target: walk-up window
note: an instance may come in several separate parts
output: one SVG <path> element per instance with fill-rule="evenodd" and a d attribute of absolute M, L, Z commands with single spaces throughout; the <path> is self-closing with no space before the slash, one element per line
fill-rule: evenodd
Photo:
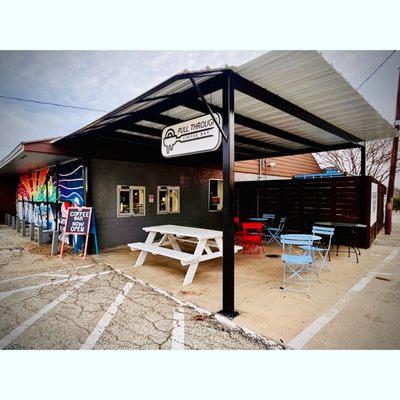
<path fill-rule="evenodd" d="M 180 188 L 176 186 L 157 186 L 157 214 L 180 213 Z"/>
<path fill-rule="evenodd" d="M 145 216 L 145 187 L 139 186 L 117 185 L 117 217 L 134 216 Z"/>
<path fill-rule="evenodd" d="M 210 212 L 217 211 L 221 211 L 223 206 L 223 180 L 221 179 L 210 179 L 209 182 L 209 189 L 208 194 L 209 192 L 208 201 L 208 208 Z"/>

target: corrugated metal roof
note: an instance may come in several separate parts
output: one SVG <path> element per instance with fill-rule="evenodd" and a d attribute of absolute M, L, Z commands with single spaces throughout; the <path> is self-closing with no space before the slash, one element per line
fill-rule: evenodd
<path fill-rule="evenodd" d="M 395 132 L 393 127 L 351 86 L 349 82 L 326 61 L 321 54 L 316 51 L 271 51 L 234 69 L 235 72 L 304 109 L 358 137 L 361 141 L 393 136 Z M 269 106 L 263 104 L 255 105 L 254 100 L 242 94 L 237 94 L 235 100 L 235 111 L 313 140 L 329 144 L 344 141 L 311 125 Z"/>
<path fill-rule="evenodd" d="M 343 130 L 355 136 L 355 142 L 391 137 L 395 135 L 395 130 L 322 56 L 318 51 L 271 51 L 240 66 L 232 68 L 235 73 Z M 256 99 L 237 90 L 235 90 L 235 113 L 270 126 L 283 130 L 304 140 L 312 141 L 327 147 L 343 146 L 351 142 Z M 235 123 L 235 131 L 237 138 L 237 150 L 243 149 L 257 150 L 254 140 L 265 143 L 267 150 L 263 149 L 263 155 L 268 149 L 271 144 L 271 156 L 276 155 L 280 147 L 293 152 L 303 152 L 311 147 L 305 143 L 293 141 Z M 124 119 L 127 113 L 133 113 L 163 101 L 163 96 L 179 93 L 193 87 L 188 78 L 174 81 L 172 77 L 167 86 L 160 89 L 150 91 L 149 98 L 154 99 L 146 102 L 130 102 L 89 125 L 91 128 Z M 181 105 L 160 114 L 182 120 L 187 120 L 198 116 L 203 113 Z M 209 104 L 222 108 L 222 91 L 219 90 L 205 96 Z M 141 120 L 134 124 L 161 130 L 166 126 L 158 121 Z M 195 80 L 199 84 L 208 80 L 210 76 L 196 76 Z M 240 136 L 249 140 L 240 141 Z"/>

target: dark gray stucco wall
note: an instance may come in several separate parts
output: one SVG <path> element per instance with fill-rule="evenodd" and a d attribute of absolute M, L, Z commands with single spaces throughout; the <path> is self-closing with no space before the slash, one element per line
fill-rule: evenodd
<path fill-rule="evenodd" d="M 101 248 L 108 248 L 137 241 L 143 241 L 148 235 L 141 229 L 145 226 L 149 226 L 165 224 L 173 224 L 215 229 L 221 229 L 221 212 L 208 212 L 208 179 L 213 178 L 221 178 L 221 171 L 209 169 L 190 168 L 179 166 L 173 166 L 94 159 L 92 163 L 92 174 L 91 178 L 92 190 L 92 198 L 98 234 Z M 146 186 L 146 215 L 142 217 L 127 217 L 117 218 L 117 185 Z M 157 215 L 157 186 L 180 186 L 180 214 Z M 148 203 L 149 194 L 154 194 L 154 203 Z"/>

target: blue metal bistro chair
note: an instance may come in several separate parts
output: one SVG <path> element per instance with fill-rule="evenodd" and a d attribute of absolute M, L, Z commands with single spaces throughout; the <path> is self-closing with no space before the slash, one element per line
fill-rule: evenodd
<path fill-rule="evenodd" d="M 322 269 L 326 268 L 331 272 L 330 264 L 328 260 L 332 241 L 332 238 L 334 234 L 334 228 L 328 227 L 317 226 L 313 226 L 312 230 L 312 234 L 320 236 L 325 239 L 314 244 L 311 248 L 311 252 L 315 261 L 316 271 L 319 279 Z M 318 268 L 316 257 L 317 258 L 318 255 L 320 259 L 320 263 Z M 304 250 L 306 248 L 300 247 Z"/>
<path fill-rule="evenodd" d="M 262 214 L 262 218 L 267 220 L 266 223 L 267 227 L 269 225 L 273 226 L 273 225 L 275 218 L 275 214 Z"/>
<path fill-rule="evenodd" d="M 267 225 L 267 234 L 266 232 L 267 245 L 274 241 L 279 245 L 281 245 L 280 238 L 280 236 L 284 228 L 286 220 L 286 217 L 282 217 L 280 220 L 278 227 L 268 227 Z"/>
<path fill-rule="evenodd" d="M 283 262 L 283 286 L 284 290 L 295 290 L 293 289 L 287 289 L 286 285 L 289 281 L 293 282 L 293 286 L 298 285 L 300 286 L 305 285 L 307 294 L 309 294 L 310 284 L 310 271 L 314 264 L 314 260 L 311 251 L 313 239 L 309 238 L 305 239 L 299 239 L 285 238 L 285 234 L 281 236 L 282 250 L 282 254 L 281 258 Z M 293 247 L 300 247 L 305 250 L 302 254 L 298 254 Z"/>

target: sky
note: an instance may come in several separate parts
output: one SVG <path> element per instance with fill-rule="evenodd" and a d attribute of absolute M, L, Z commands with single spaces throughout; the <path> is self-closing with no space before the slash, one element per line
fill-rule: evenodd
<path fill-rule="evenodd" d="M 191 70 L 203 69 L 205 66 L 216 67 L 239 65 L 265 52 L 263 51 L 0 51 L 0 96 L 9 96 L 92 108 L 105 111 L 89 111 L 56 107 L 10 100 L 0 98 L 0 160 L 20 142 L 69 134 L 140 94 L 165 79 L 186 69 Z M 400 65 L 400 52 L 396 52 L 382 68 L 361 88 L 360 93 L 392 124 L 394 119 L 398 72 Z M 392 51 L 322 51 L 323 55 L 356 89 Z"/>

